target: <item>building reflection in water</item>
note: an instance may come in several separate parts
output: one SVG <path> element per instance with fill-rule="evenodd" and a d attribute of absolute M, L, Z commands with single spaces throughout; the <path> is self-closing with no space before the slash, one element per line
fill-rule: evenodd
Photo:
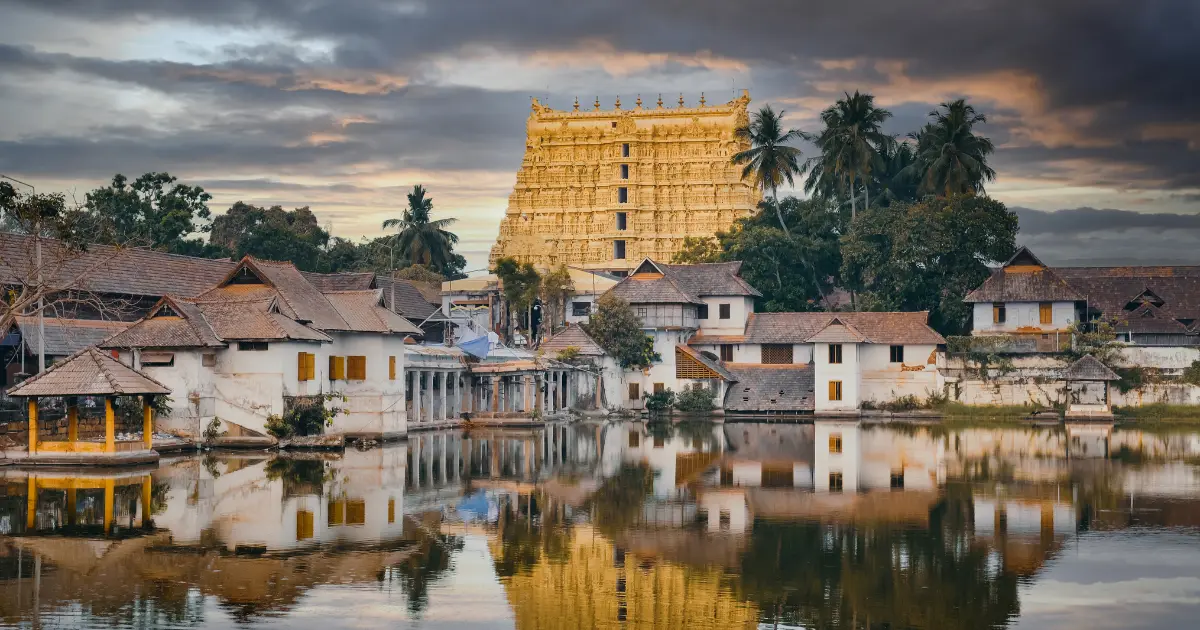
<path fill-rule="evenodd" d="M 1200 451 L 1200 434 L 1115 430 L 1110 426 L 989 428 L 873 425 L 823 419 L 811 424 L 649 424 L 630 422 L 557 424 L 535 429 L 491 429 L 413 434 L 407 443 L 341 453 L 214 453 L 163 460 L 154 470 L 88 474 L 0 468 L 0 622 L 88 627 L 216 625 L 282 617 L 300 625 L 337 625 L 303 603 L 350 592 L 365 625 L 391 625 L 394 607 L 431 628 L 474 614 L 517 628 L 728 628 L 769 624 L 829 628 L 970 628 L 1004 626 L 1020 614 L 1019 584 L 1034 582 L 1082 532 L 1200 526 L 1200 477 L 1194 464 Z M 481 597 L 486 590 L 501 608 L 470 611 L 454 602 Z"/>

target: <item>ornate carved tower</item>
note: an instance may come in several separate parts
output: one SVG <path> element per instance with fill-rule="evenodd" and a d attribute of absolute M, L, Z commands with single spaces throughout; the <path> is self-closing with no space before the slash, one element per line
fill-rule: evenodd
<path fill-rule="evenodd" d="M 507 255 L 542 266 L 564 264 L 623 272 L 645 257 L 668 262 L 688 236 L 711 236 L 754 211 L 762 195 L 740 176 L 741 168 L 730 163 L 731 156 L 748 146 L 734 137 L 734 129 L 747 123 L 748 91 L 742 96 L 723 105 L 691 107 L 664 107 L 660 97 L 656 107 L 643 108 L 640 97 L 633 109 L 623 110 L 618 98 L 615 110 L 600 111 L 598 100 L 593 111 L 561 111 L 550 109 L 534 99 L 527 123 L 526 151 L 489 263 Z"/>

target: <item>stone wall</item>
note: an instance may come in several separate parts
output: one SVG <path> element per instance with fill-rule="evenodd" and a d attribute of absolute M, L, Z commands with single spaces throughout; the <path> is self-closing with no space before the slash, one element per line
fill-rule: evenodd
<path fill-rule="evenodd" d="M 28 419 L 26 413 L 6 412 L 0 416 L 0 448 L 10 448 L 28 445 Z M 44 410 L 39 418 L 39 439 L 45 441 L 66 441 L 68 434 L 68 421 L 66 416 L 60 412 Z M 104 416 L 91 413 L 84 414 L 82 409 L 79 418 L 79 437 L 83 440 L 104 439 Z M 142 417 L 130 415 L 124 417 L 119 413 L 115 420 L 115 430 L 117 434 L 126 433 L 140 433 L 142 429 Z"/>

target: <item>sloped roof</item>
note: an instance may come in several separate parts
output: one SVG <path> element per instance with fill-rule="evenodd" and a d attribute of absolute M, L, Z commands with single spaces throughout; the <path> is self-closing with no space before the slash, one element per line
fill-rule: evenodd
<path fill-rule="evenodd" d="M 865 343 L 888 344 L 945 344 L 944 338 L 928 326 L 928 311 L 912 312 L 835 312 L 753 313 L 748 319 L 744 343 L 755 344 L 792 343 L 806 343 L 826 340 L 813 338 L 828 326 L 835 318 L 854 331 Z M 841 341 L 850 343 L 848 338 Z"/>
<path fill-rule="evenodd" d="M 236 301 L 200 301 L 195 303 L 218 338 L 229 341 L 264 340 L 278 340 L 331 341 L 330 337 L 319 331 L 293 320 L 279 311 L 273 298 L 268 300 Z"/>
<path fill-rule="evenodd" d="M 1120 380 L 1120 376 L 1089 353 L 1068 367 L 1064 374 L 1064 379 L 1071 381 L 1113 381 Z"/>
<path fill-rule="evenodd" d="M 401 316 L 384 308 L 380 289 L 362 291 L 343 291 L 325 292 L 325 296 L 348 326 L 342 330 L 357 332 L 400 333 L 422 336 L 423 331 L 418 327 Z"/>
<path fill-rule="evenodd" d="M 428 301 L 415 284 L 411 281 L 400 279 L 395 279 L 395 305 L 392 304 L 392 279 L 381 276 L 377 278 L 378 288 L 382 290 L 384 302 L 387 307 L 419 325 L 440 308 L 440 304 L 436 305 Z"/>
<path fill-rule="evenodd" d="M 808 339 L 808 342 L 817 343 L 859 343 L 864 342 L 868 339 L 856 329 L 853 325 L 843 321 L 839 318 L 835 317 L 828 322 L 821 330 Z"/>
<path fill-rule="evenodd" d="M 237 263 L 228 259 L 206 259 L 164 253 L 142 248 L 119 248 L 92 244 L 86 252 L 65 254 L 61 244 L 51 239 L 43 239 L 43 260 L 48 261 L 43 270 L 46 282 L 58 286 L 68 286 L 81 290 L 105 293 L 160 297 L 167 294 L 190 296 L 199 294 L 222 280 Z M 25 235 L 0 232 L 0 282 L 11 284 L 33 276 L 33 266 L 24 269 L 18 261 L 33 261 L 34 240 Z"/>
<path fill-rule="evenodd" d="M 93 347 L 82 351 L 56 364 L 45 371 L 21 383 L 9 390 L 9 396 L 17 397 L 166 394 L 172 393 L 167 387 L 155 380 L 122 364 L 111 356 Z"/>
<path fill-rule="evenodd" d="M 1190 266 L 1163 267 L 1073 267 L 1055 268 L 1055 272 L 1085 295 L 1089 307 L 1101 313 L 1107 318 L 1121 320 L 1129 304 L 1136 301 L 1148 291 L 1158 297 L 1175 317 L 1200 321 L 1200 267 Z M 1124 330 L 1119 323 L 1118 330 Z"/>
<path fill-rule="evenodd" d="M 688 291 L 671 275 L 665 274 L 659 277 L 649 278 L 640 278 L 633 275 L 624 278 L 608 292 L 632 304 L 667 303 L 702 304 L 700 297 Z"/>
<path fill-rule="evenodd" d="M 205 319 L 200 310 L 195 304 L 169 297 L 163 298 L 151 311 L 148 316 L 127 329 L 107 339 L 100 345 L 105 348 L 175 348 L 198 347 L 221 347 L 225 345 Z"/>
<path fill-rule="evenodd" d="M 1123 331 L 1147 334 L 1186 334 L 1190 332 L 1189 327 L 1180 322 L 1178 316 L 1165 306 L 1160 307 L 1145 302 L 1131 311 L 1120 311 L 1115 317 L 1116 327 Z"/>
<path fill-rule="evenodd" d="M 998 302 L 1025 302 L 1082 301 L 1086 299 L 1083 293 L 1061 278 L 1054 270 L 1047 268 L 1035 271 L 1009 272 L 1002 268 L 993 271 L 980 287 L 964 296 L 964 303 Z"/>
<path fill-rule="evenodd" d="M 301 275 L 321 292 L 367 290 L 376 288 L 375 274 L 371 272 L 353 272 L 325 273 L 305 272 L 301 271 Z"/>
<path fill-rule="evenodd" d="M 676 344 L 676 350 L 684 353 L 696 360 L 719 375 L 723 379 L 727 381 L 736 381 L 737 377 L 728 370 L 719 362 L 704 356 L 701 352 L 689 347 L 685 344 Z"/>
<path fill-rule="evenodd" d="M 633 274 L 623 279 L 610 290 L 613 294 L 630 303 L 702 303 L 701 297 L 718 296 L 744 296 L 753 297 L 762 295 L 739 276 L 741 263 L 737 262 L 684 265 L 670 265 L 646 259 L 635 268 Z"/>
<path fill-rule="evenodd" d="M 46 355 L 61 356 L 72 355 L 82 350 L 100 343 L 112 335 L 120 332 L 131 326 L 133 322 L 73 319 L 66 318 L 44 317 L 45 341 L 44 348 Z M 36 317 L 28 316 L 17 316 L 16 323 L 26 344 L 27 352 L 36 354 L 38 348 L 39 330 Z"/>
<path fill-rule="evenodd" d="M 712 296 L 761 296 L 760 292 L 753 288 L 740 277 L 741 261 L 733 262 L 690 264 L 686 265 L 676 264 L 660 264 L 666 274 L 674 276 L 692 293 L 701 297 Z"/>
<path fill-rule="evenodd" d="M 767 366 L 752 364 L 726 363 L 725 367 L 731 372 L 737 382 L 728 387 L 723 406 L 729 412 L 757 413 L 811 411 L 815 408 L 815 385 L 814 370 L 808 364 L 780 365 Z"/>
<path fill-rule="evenodd" d="M 548 354 L 560 352 L 570 347 L 578 348 L 580 356 L 604 356 L 604 350 L 578 325 L 571 325 L 541 344 L 540 348 Z"/>
<path fill-rule="evenodd" d="M 308 282 L 295 266 L 290 263 L 261 261 L 251 258 L 248 262 L 265 275 L 270 284 L 276 288 L 282 299 L 296 315 L 295 319 L 312 323 L 315 328 L 326 330 L 337 330 L 346 325 L 338 312 L 315 286 Z"/>

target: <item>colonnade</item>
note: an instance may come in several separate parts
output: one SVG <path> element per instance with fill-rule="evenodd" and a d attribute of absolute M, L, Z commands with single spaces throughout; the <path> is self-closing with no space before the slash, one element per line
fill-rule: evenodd
<path fill-rule="evenodd" d="M 572 387 L 572 372 L 568 370 L 548 370 L 536 372 L 528 371 L 486 373 L 473 375 L 475 395 L 472 400 L 475 412 L 539 414 L 544 416 L 561 413 L 576 403 L 576 393 Z"/>

